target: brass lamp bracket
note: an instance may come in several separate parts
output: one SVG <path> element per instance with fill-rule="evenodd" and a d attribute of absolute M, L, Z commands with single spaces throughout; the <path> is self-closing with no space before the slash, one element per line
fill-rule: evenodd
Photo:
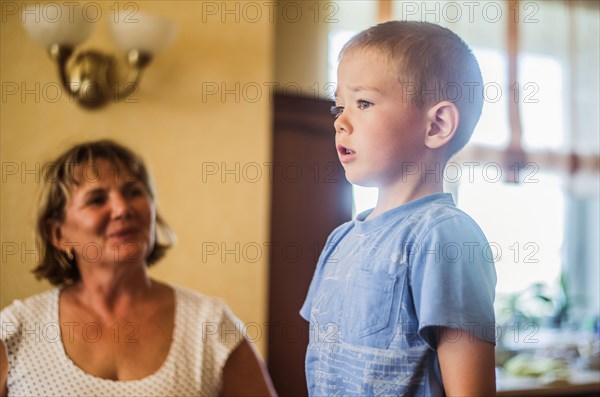
<path fill-rule="evenodd" d="M 97 51 L 89 50 L 75 53 L 71 47 L 54 44 L 49 47 L 50 55 L 58 65 L 63 87 L 83 106 L 89 108 L 96 108 L 102 106 L 109 100 L 119 101 L 125 98 L 135 91 L 140 80 L 143 69 L 148 65 L 152 58 L 150 54 L 144 53 L 134 49 L 129 51 L 127 55 L 127 61 L 128 71 L 126 80 L 119 78 L 118 64 L 114 58 Z"/>

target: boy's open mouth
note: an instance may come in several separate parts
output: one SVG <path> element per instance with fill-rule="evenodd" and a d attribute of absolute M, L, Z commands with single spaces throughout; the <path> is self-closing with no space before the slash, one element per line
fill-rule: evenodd
<path fill-rule="evenodd" d="M 355 151 L 352 150 L 341 145 L 337 145 L 337 149 L 339 154 L 342 156 L 348 155 L 355 154 Z"/>
<path fill-rule="evenodd" d="M 349 163 L 354 160 L 354 156 L 356 155 L 356 152 L 344 146 L 340 145 L 336 145 L 336 146 L 340 160 L 343 164 Z"/>

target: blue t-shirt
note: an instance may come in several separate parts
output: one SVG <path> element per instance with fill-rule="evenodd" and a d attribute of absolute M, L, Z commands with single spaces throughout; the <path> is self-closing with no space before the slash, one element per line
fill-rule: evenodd
<path fill-rule="evenodd" d="M 482 231 L 470 217 L 455 207 L 451 194 L 438 193 L 424 197 L 388 211 L 370 220 L 364 220 L 371 210 L 359 214 L 355 220 L 345 223 L 332 232 L 321 254 L 304 304 L 299 314 L 310 322 L 310 340 L 306 357 L 306 371 L 309 394 L 313 396 L 443 396 L 444 392 L 436 349 L 434 326 L 444 326 L 464 330 L 459 337 L 470 338 L 474 335 L 495 344 L 495 322 L 493 305 L 496 276 L 491 249 Z"/>

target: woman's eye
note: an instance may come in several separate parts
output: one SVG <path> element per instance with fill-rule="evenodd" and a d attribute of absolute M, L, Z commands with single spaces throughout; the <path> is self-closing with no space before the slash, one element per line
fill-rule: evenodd
<path fill-rule="evenodd" d="M 144 194 L 144 189 L 138 186 L 134 186 L 126 190 L 125 195 L 129 196 L 130 197 L 137 197 Z"/>
<path fill-rule="evenodd" d="M 94 197 L 93 197 L 88 200 L 88 204 L 94 206 L 101 205 L 103 204 L 105 200 L 103 196 L 96 196 Z"/>
<path fill-rule="evenodd" d="M 372 106 L 373 104 L 370 102 L 363 100 L 359 100 L 358 103 L 358 108 L 362 110 L 364 110 Z"/>
<path fill-rule="evenodd" d="M 330 109 L 331 114 L 337 119 L 342 113 L 344 109 L 344 107 L 340 106 L 332 106 Z"/>

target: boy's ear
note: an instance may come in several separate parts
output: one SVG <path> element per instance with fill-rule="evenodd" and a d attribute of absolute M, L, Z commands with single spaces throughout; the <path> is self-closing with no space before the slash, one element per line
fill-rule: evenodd
<path fill-rule="evenodd" d="M 427 132 L 425 138 L 425 145 L 431 149 L 437 149 L 442 147 L 448 143 L 453 137 L 458 127 L 460 119 L 460 114 L 458 109 L 454 103 L 447 101 L 442 101 L 431 107 L 427 112 Z"/>

